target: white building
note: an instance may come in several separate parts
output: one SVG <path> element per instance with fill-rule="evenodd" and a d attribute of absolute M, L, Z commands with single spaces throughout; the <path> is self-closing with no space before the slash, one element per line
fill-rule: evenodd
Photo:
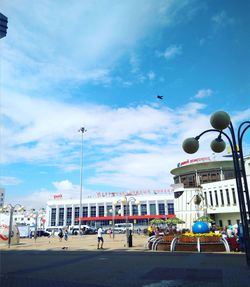
<path fill-rule="evenodd" d="M 174 175 L 175 184 L 180 184 L 174 191 L 174 206 L 176 216 L 185 221 L 185 224 L 179 226 L 191 229 L 193 222 L 200 216 L 207 214 L 215 221 L 216 225 L 220 227 L 237 224 L 241 221 L 236 182 L 234 174 L 233 162 L 229 160 L 225 161 L 212 161 L 208 158 L 201 158 L 181 163 L 174 169 L 170 172 Z M 249 187 L 250 179 L 250 157 L 245 159 L 245 163 L 248 185 Z M 195 205 L 194 198 L 197 194 L 201 195 L 203 199 L 200 206 Z"/>
<path fill-rule="evenodd" d="M 83 212 L 81 217 L 81 223 L 84 224 L 97 225 L 109 226 L 114 218 L 115 223 L 123 222 L 127 219 L 128 221 L 137 225 L 148 225 L 150 219 L 172 217 L 174 216 L 174 210 L 173 189 L 167 190 L 148 190 L 125 193 L 105 193 L 99 194 L 95 197 L 83 198 Z M 75 226 L 79 224 L 79 199 L 63 199 L 61 195 L 57 195 L 55 198 L 47 202 L 46 219 L 46 227 L 52 227 Z M 122 202 L 126 196 L 127 200 L 127 204 Z M 120 215 L 118 212 L 120 209 Z"/>
<path fill-rule="evenodd" d="M 0 208 L 2 208 L 4 204 L 5 196 L 5 189 L 4 188 L 0 188 Z"/>
<path fill-rule="evenodd" d="M 99 194 L 95 197 L 83 198 L 83 212 L 81 218 L 82 224 L 99 225 L 109 225 L 114 218 L 115 223 L 123 222 L 127 219 L 136 225 L 147 225 L 150 219 L 157 218 L 163 218 L 176 216 L 185 221 L 185 224 L 178 226 L 181 228 L 187 228 L 191 229 L 194 221 L 200 216 L 207 214 L 215 221 L 217 226 L 222 227 L 226 225 L 232 225 L 240 223 L 240 215 L 237 191 L 234 175 L 234 169 L 232 160 L 213 161 L 208 157 L 189 160 L 178 164 L 178 167 L 170 171 L 174 176 L 174 183 L 171 189 L 156 191 L 142 191 L 126 193 L 107 193 Z M 46 216 L 46 227 L 54 227 L 73 226 L 79 224 L 79 199 L 63 199 L 61 195 L 55 195 L 54 198 L 47 202 Z M 248 183 L 250 180 L 250 156 L 245 160 Z M 195 204 L 193 199 L 197 194 L 201 195 L 203 199 L 199 206 Z M 128 205 L 120 203 L 125 194 L 129 202 Z M 135 201 L 140 201 L 139 205 L 136 205 Z M 121 215 L 118 214 L 118 210 L 121 210 Z M 118 204 L 114 205 L 118 200 Z"/>

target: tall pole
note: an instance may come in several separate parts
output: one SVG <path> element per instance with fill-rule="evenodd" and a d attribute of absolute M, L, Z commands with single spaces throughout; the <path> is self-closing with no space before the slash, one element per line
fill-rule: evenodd
<path fill-rule="evenodd" d="M 10 206 L 10 217 L 9 226 L 8 241 L 8 248 L 10 248 L 12 233 L 12 228 L 13 218 L 14 206 Z"/>
<path fill-rule="evenodd" d="M 129 247 L 129 237 L 128 222 L 128 202 L 129 202 L 127 198 L 128 197 L 124 197 L 126 198 L 126 239 L 127 247 Z"/>
<path fill-rule="evenodd" d="M 84 132 L 88 131 L 83 127 L 81 127 L 78 131 L 82 133 L 81 142 L 81 154 L 80 171 L 80 198 L 79 215 L 79 235 L 81 235 L 81 225 L 82 209 L 82 200 L 83 184 L 83 136 Z"/>
<path fill-rule="evenodd" d="M 113 241 L 115 237 L 114 228 L 115 213 L 116 212 L 115 207 L 114 205 L 112 212 L 113 212 L 112 217 L 112 233 Z"/>

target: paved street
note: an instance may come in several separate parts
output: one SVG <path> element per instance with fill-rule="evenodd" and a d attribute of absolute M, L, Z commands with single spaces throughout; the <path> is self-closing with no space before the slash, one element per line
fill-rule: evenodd
<path fill-rule="evenodd" d="M 249 286 L 250 278 L 250 269 L 246 266 L 244 254 L 209 253 L 184 253 L 156 252 L 146 251 L 142 248 L 146 238 L 144 237 L 135 236 L 135 247 L 128 249 L 123 245 L 125 236 L 119 235 L 112 244 L 112 239 L 105 237 L 106 245 L 105 250 L 96 250 L 96 236 L 91 236 L 70 238 L 68 245 L 68 250 L 62 249 L 66 242 L 59 242 L 56 237 L 49 247 L 46 239 L 41 239 L 35 244 L 33 240 L 27 239 L 18 247 L 11 246 L 9 250 L 5 247 L 1 247 L 1 286 L 7 287 L 52 286 L 59 286 L 66 287 L 74 286 L 78 287 L 83 286 L 148 286 L 146 287 L 157 286 Z M 114 245 L 118 248 L 109 248 L 109 244 Z"/>

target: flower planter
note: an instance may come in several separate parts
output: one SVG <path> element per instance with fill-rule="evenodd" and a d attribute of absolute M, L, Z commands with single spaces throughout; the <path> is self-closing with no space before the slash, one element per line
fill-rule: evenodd
<path fill-rule="evenodd" d="M 197 238 L 195 237 L 182 236 L 179 238 L 179 242 L 182 243 L 182 242 L 185 243 L 196 243 L 197 242 Z"/>
<path fill-rule="evenodd" d="M 220 242 L 220 237 L 214 236 L 210 236 L 212 237 L 200 237 L 200 242 L 203 243 L 207 243 Z"/>
<path fill-rule="evenodd" d="M 164 240 L 168 242 L 170 242 L 176 237 L 172 235 L 167 235 L 163 237 Z"/>

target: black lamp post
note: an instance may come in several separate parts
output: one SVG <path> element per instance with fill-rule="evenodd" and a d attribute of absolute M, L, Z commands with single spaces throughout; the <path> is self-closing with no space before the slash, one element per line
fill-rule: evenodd
<path fill-rule="evenodd" d="M 245 168 L 242 144 L 244 134 L 250 127 L 250 121 L 245 121 L 241 123 L 236 134 L 229 115 L 223 111 L 218 111 L 213 114 L 210 119 L 210 123 L 214 129 L 209 129 L 203 132 L 199 135 L 195 137 L 189 138 L 184 141 L 182 146 L 185 152 L 190 154 L 194 153 L 198 150 L 199 146 L 199 141 L 200 137 L 206 133 L 211 132 L 215 132 L 219 133 L 218 137 L 210 143 L 211 148 L 214 152 L 219 153 L 225 149 L 226 145 L 222 138 L 222 135 L 226 137 L 229 142 L 232 152 L 238 196 L 243 233 L 245 248 L 247 265 L 250 266 L 250 205 L 248 185 L 247 180 Z M 228 128 L 230 133 L 229 135 L 222 130 Z"/>
<path fill-rule="evenodd" d="M 6 16 L 1 13 L 0 14 L 0 39 L 3 38 L 7 35 L 7 31 L 8 27 L 7 28 L 8 18 Z"/>

